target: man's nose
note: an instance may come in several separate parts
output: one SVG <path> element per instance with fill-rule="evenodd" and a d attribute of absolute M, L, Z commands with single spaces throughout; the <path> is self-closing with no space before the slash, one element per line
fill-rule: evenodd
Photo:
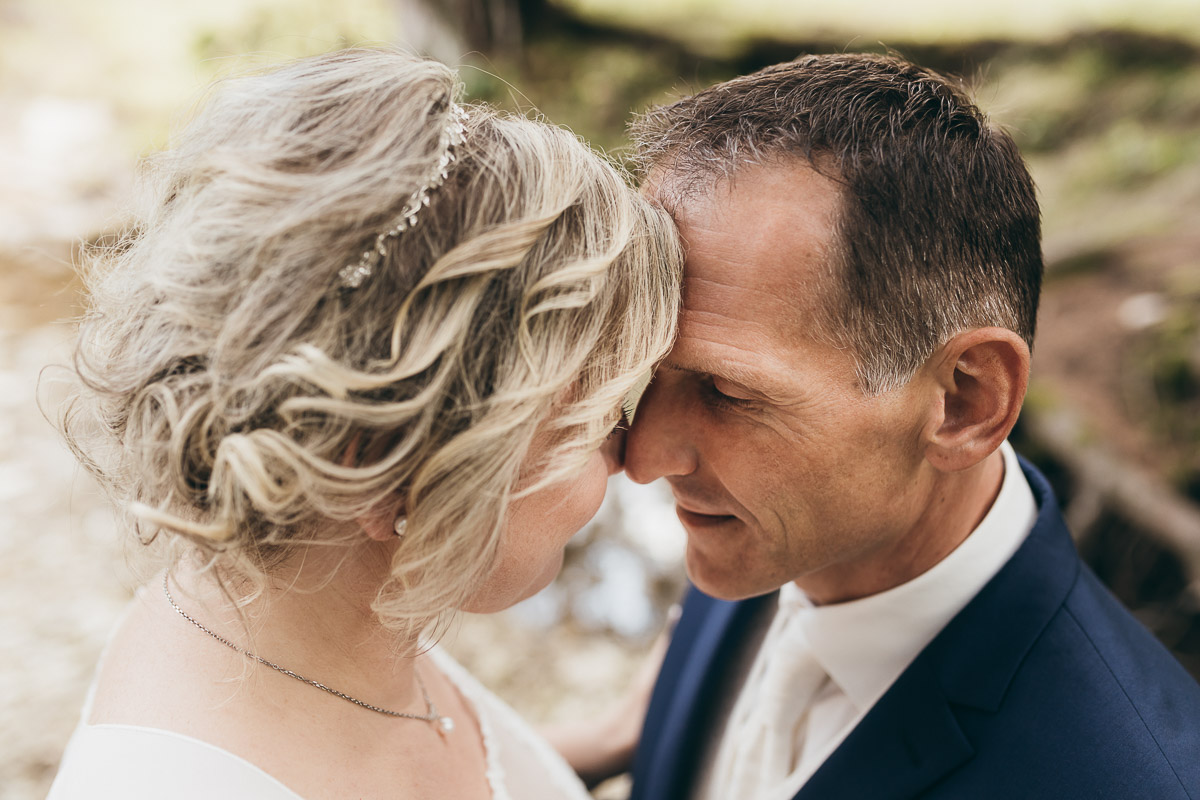
<path fill-rule="evenodd" d="M 660 370 L 642 397 L 635 416 L 635 420 L 626 434 L 624 456 L 625 473 L 636 483 L 649 483 L 659 478 L 691 474 L 697 466 L 694 438 L 688 432 L 695 431 L 679 395 L 677 383 L 669 373 L 665 375 Z"/>

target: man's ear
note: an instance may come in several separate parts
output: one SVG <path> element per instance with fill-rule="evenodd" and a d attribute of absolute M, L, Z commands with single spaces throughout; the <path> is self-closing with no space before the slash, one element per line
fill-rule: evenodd
<path fill-rule="evenodd" d="M 946 472 L 968 469 L 981 462 L 1007 438 L 1018 417 L 1028 384 L 1030 364 L 1030 351 L 1024 340 L 1014 332 L 1003 328 L 989 327 L 966 331 L 953 337 L 930 360 L 942 397 L 941 419 L 927 435 L 925 458 L 935 467 Z"/>

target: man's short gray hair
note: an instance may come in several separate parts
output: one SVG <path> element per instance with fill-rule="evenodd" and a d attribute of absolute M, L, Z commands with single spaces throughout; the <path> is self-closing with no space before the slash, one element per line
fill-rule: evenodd
<path fill-rule="evenodd" d="M 837 278 L 822 301 L 817 333 L 852 352 L 857 359 L 859 384 L 868 393 L 883 392 L 905 383 L 936 349 L 962 330 L 995 325 L 1015 331 L 1032 347 L 1042 272 L 1039 212 L 1032 180 L 1011 136 L 992 125 L 959 85 L 944 77 L 896 57 L 859 54 L 807 56 L 722 83 L 668 105 L 650 110 L 631 125 L 641 172 L 682 195 L 708 190 L 714 182 L 732 177 L 745 165 L 799 159 L 842 186 L 842 205 L 837 227 L 837 254 L 829 269 Z"/>

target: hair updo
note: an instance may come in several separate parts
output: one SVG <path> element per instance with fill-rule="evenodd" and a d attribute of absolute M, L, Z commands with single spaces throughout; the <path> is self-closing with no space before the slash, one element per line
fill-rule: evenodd
<path fill-rule="evenodd" d="M 674 335 L 682 257 L 669 217 L 631 190 L 622 174 L 566 130 L 478 105 L 469 105 L 458 159 L 414 227 L 391 241 L 386 255 L 360 288 L 346 289 L 337 274 L 395 222 L 406 200 L 430 175 L 459 85 L 453 71 L 439 63 L 385 50 L 348 50 L 299 61 L 262 74 L 226 79 L 168 150 L 148 159 L 145 172 L 148 209 L 119 241 L 90 253 L 87 280 L 91 301 L 75 352 L 77 388 L 63 415 L 63 430 L 73 449 L 131 518 L 143 541 L 159 540 L 166 564 L 197 548 L 219 574 L 263 584 L 272 570 L 302 545 L 348 540 L 354 518 L 386 504 L 403 508 L 408 527 L 374 607 L 385 626 L 414 631 L 460 604 L 491 567 L 508 504 L 536 433 L 552 443 L 535 476 L 535 487 L 566 477 L 604 440 L 624 394 L 667 352 Z"/>

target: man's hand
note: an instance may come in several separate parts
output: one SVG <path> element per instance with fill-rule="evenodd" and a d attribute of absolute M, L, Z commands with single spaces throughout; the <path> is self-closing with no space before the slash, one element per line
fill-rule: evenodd
<path fill-rule="evenodd" d="M 545 726 L 540 731 L 572 767 L 589 788 L 630 769 L 652 692 L 680 611 L 679 606 L 673 606 L 668 613 L 666 627 L 656 640 L 623 697 L 606 712 L 594 719 L 569 721 Z"/>

